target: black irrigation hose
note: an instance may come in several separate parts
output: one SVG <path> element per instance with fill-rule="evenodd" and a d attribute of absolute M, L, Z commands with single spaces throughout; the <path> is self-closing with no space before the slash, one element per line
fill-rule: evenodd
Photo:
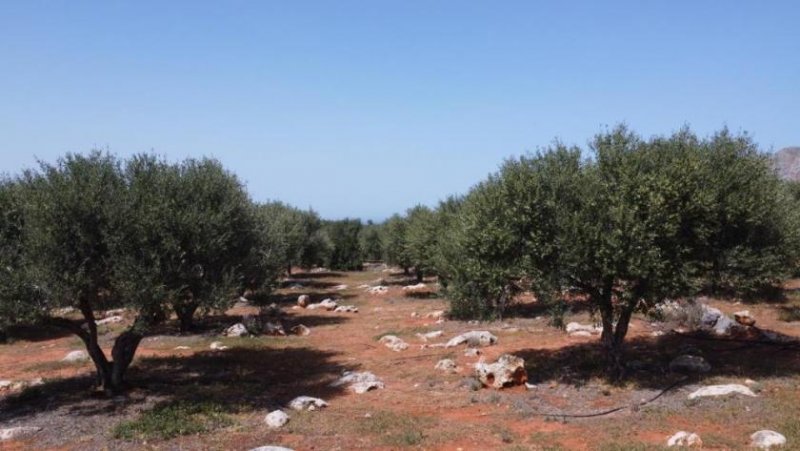
<path fill-rule="evenodd" d="M 654 402 L 662 396 L 687 380 L 689 379 L 685 377 L 675 382 L 651 398 L 636 404 L 617 407 L 609 410 L 586 414 L 545 413 L 536 412 L 531 414 L 535 416 L 563 418 L 589 418 L 602 416 L 617 412 L 629 408 L 635 410 L 647 404 Z"/>

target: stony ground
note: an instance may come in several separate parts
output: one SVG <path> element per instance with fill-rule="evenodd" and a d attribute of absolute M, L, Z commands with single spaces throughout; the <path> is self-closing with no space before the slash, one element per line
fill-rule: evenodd
<path fill-rule="evenodd" d="M 575 337 L 548 325 L 548 316 L 531 303 L 521 310 L 527 315 L 489 323 L 441 322 L 426 316 L 447 306 L 428 291 L 411 294 L 401 286 L 413 283 L 399 274 L 368 272 L 299 274 L 276 295 L 239 306 L 221 316 L 210 318 L 199 333 L 180 336 L 171 325 L 143 342 L 129 377 L 132 387 L 127 394 L 110 399 L 90 392 L 92 364 L 60 362 L 69 351 L 82 349 L 76 337 L 17 330 L 12 344 L 0 345 L 0 380 L 29 381 L 42 377 L 44 385 L 0 392 L 0 428 L 37 425 L 42 431 L 24 440 L 0 442 L 0 449 L 218 449 L 245 450 L 264 445 L 279 445 L 299 450 L 397 449 L 402 448 L 461 450 L 511 449 L 581 449 L 620 450 L 659 449 L 679 429 L 699 433 L 706 449 L 744 449 L 756 430 L 771 429 L 784 433 L 791 448 L 800 449 L 800 347 L 743 337 L 724 342 L 714 337 L 670 332 L 670 327 L 637 316 L 630 331 L 628 355 L 632 370 L 624 385 L 605 384 L 597 336 Z M 794 292 L 800 283 L 787 285 L 788 301 L 751 305 L 715 300 L 709 302 L 727 314 L 747 307 L 757 320 L 756 326 L 790 337 L 800 337 L 800 312 Z M 220 331 L 259 309 L 253 303 L 280 303 L 285 327 L 302 324 L 312 329 L 309 336 L 221 338 Z M 507 352 L 525 359 L 530 385 L 501 390 L 477 389 L 471 377 L 473 365 L 481 356 L 490 362 Z M 301 395 L 320 397 L 330 405 L 314 412 L 288 412 L 292 419 L 281 429 L 269 430 L 263 416 Z M 498 344 L 482 348 L 480 357 L 465 357 L 465 347 L 446 348 L 421 345 L 440 343 L 468 330 L 488 330 L 498 337 Z M 386 388 L 359 394 L 329 384 L 347 370 L 370 371 L 382 379 Z M 703 355 L 712 366 L 710 373 L 686 378 L 668 371 L 669 361 L 688 350 Z M 746 382 L 758 395 L 688 400 L 687 395 L 703 385 Z M 300 294 L 309 294 L 313 303 L 331 296 L 359 308 L 358 314 L 291 308 Z M 193 433 L 166 439 L 161 434 L 184 415 L 202 426 Z M 396 353 L 379 342 L 381 335 L 394 334 L 410 346 Z M 567 320 L 591 325 L 592 319 L 577 302 Z M 103 327 L 105 347 L 131 318 Z M 385 294 L 368 294 L 360 285 L 375 285 L 380 277 L 390 288 Z M 459 370 L 450 374 L 433 368 L 444 357 L 455 361 Z M 444 334 L 425 343 L 417 334 L 439 330 Z M 150 429 L 125 428 L 144 418 L 151 418 Z M 218 340 L 229 349 L 212 352 L 209 345 Z M 619 407 L 623 408 L 609 415 L 589 416 Z"/>

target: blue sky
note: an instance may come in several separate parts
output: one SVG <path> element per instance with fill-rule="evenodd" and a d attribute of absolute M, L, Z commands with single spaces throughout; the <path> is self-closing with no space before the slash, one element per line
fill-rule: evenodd
<path fill-rule="evenodd" d="M 627 2 L 447 1 L 169 1 L 103 2 L 7 0 L 0 2 L 0 172 L 15 173 L 41 159 L 51 161 L 66 152 L 81 152 L 100 147 L 122 155 L 152 150 L 173 160 L 204 155 L 217 157 L 244 180 L 255 200 L 279 199 L 301 207 L 313 207 L 327 218 L 350 216 L 377 219 L 419 203 L 432 205 L 448 194 L 465 192 L 507 158 L 548 144 L 555 138 L 582 145 L 605 126 L 624 121 L 645 136 L 668 133 L 687 123 L 704 136 L 723 126 L 750 132 L 765 150 L 800 144 L 800 1 L 631 1 Z"/>

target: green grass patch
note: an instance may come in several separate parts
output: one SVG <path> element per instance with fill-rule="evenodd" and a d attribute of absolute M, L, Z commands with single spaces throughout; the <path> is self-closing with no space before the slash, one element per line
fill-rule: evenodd
<path fill-rule="evenodd" d="M 136 420 L 122 422 L 113 429 L 114 438 L 126 440 L 168 439 L 179 436 L 196 434 L 231 425 L 233 421 L 224 411 L 221 405 L 208 402 L 194 403 L 186 402 L 160 404 L 145 412 Z"/>
<path fill-rule="evenodd" d="M 418 446 L 424 442 L 427 436 L 422 432 L 424 428 L 430 425 L 430 419 L 416 417 L 409 415 L 385 411 L 378 412 L 360 422 L 356 428 L 357 432 L 375 435 L 380 435 L 382 440 L 386 445 L 396 447 Z"/>

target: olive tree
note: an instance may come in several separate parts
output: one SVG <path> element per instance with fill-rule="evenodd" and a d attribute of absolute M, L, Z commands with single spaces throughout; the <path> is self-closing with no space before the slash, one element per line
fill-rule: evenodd
<path fill-rule="evenodd" d="M 225 170 L 218 161 L 210 159 L 188 159 L 174 168 L 174 181 L 170 183 L 162 202 L 169 211 L 153 212 L 154 216 L 165 222 L 163 242 L 169 247 L 165 253 L 171 259 L 167 273 L 172 281 L 169 285 L 180 292 L 171 299 L 173 309 L 180 320 L 181 330 L 186 331 L 192 327 L 194 314 L 198 311 L 226 310 L 238 289 L 256 282 L 261 285 L 267 282 L 262 276 L 270 270 L 261 267 L 273 261 L 272 244 L 258 234 L 256 218 L 248 195 L 236 176 Z M 134 179 L 131 186 L 138 186 Z M 150 208 L 142 202 L 142 208 Z M 149 196 L 160 196 L 157 192 Z"/>
<path fill-rule="evenodd" d="M 591 145 L 592 157 L 584 159 L 580 150 L 557 144 L 541 153 L 506 162 L 498 173 L 476 187 L 467 197 L 454 238 L 460 255 L 453 269 L 451 290 L 455 314 L 488 316 L 502 307 L 524 281 L 542 299 L 558 298 L 566 289 L 583 294 L 600 314 L 603 326 L 601 340 L 608 353 L 610 377 L 619 378 L 623 369 L 622 350 L 630 319 L 637 308 L 648 308 L 668 298 L 696 293 L 716 274 L 736 273 L 737 280 L 761 284 L 774 281 L 783 275 L 782 267 L 795 257 L 789 252 L 780 251 L 791 235 L 779 186 L 765 159 L 753 149 L 751 141 L 744 136 L 717 142 L 726 135 L 726 131 L 704 142 L 685 129 L 668 138 L 655 138 L 645 142 L 623 126 L 596 136 Z M 722 146 L 730 164 L 740 169 L 738 180 L 715 176 Z M 734 200 L 754 207 L 753 215 L 737 209 L 737 214 L 730 214 Z M 736 234 L 724 231 L 728 229 L 748 232 Z"/>
<path fill-rule="evenodd" d="M 27 171 L 19 181 L 24 226 L 21 238 L 23 253 L 11 271 L 24 275 L 19 286 L 24 289 L 2 295 L 1 304 L 16 306 L 15 310 L 25 312 L 25 316 L 16 318 L 18 322 L 37 323 L 64 328 L 78 336 L 84 344 L 96 368 L 98 385 L 106 390 L 115 390 L 121 387 L 124 374 L 133 357 L 136 330 L 146 326 L 151 318 L 150 313 L 158 307 L 140 299 L 121 298 L 113 282 L 115 276 L 116 244 L 123 241 L 116 226 L 120 219 L 125 197 L 125 187 L 118 160 L 110 155 L 94 152 L 86 156 L 69 154 L 53 165 L 41 163 L 38 171 Z M 95 311 L 115 307 L 129 307 L 139 313 L 134 325 L 116 338 L 109 359 L 99 344 Z M 59 309 L 75 308 L 80 314 L 80 320 L 58 315 Z"/>

